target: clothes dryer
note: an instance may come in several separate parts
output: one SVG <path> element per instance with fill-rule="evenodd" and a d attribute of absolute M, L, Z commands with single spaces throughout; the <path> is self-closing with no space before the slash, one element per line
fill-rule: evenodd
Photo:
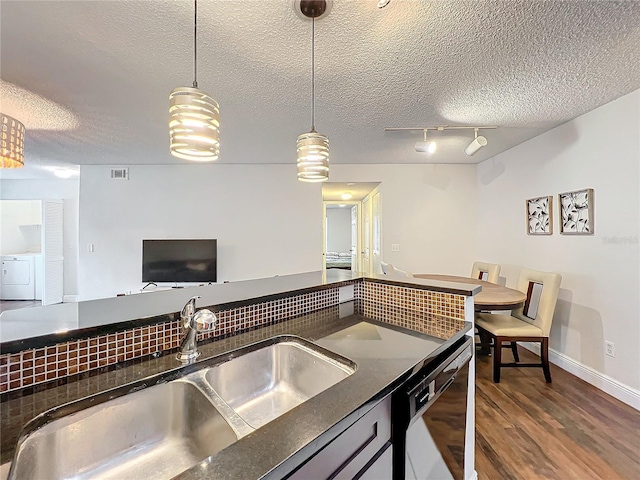
<path fill-rule="evenodd" d="M 35 255 L 30 254 L 1 255 L 0 295 L 0 299 L 5 300 L 35 300 Z"/>

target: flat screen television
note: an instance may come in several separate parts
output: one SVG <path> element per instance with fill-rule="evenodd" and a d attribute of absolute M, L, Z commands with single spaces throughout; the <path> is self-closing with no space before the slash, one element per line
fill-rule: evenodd
<path fill-rule="evenodd" d="M 143 240 L 142 251 L 142 282 L 217 282 L 217 239 L 188 239 L 182 240 L 170 239 L 162 240 Z"/>

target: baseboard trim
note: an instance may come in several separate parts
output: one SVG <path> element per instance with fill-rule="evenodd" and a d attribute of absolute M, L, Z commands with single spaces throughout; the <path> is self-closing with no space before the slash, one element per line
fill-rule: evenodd
<path fill-rule="evenodd" d="M 626 404 L 640 411 L 640 391 L 626 385 L 571 358 L 564 354 L 549 348 L 549 361 L 555 365 L 572 374 L 603 391 Z M 535 343 L 527 342 L 519 342 L 518 344 L 538 355 L 540 354 L 540 345 Z"/>
<path fill-rule="evenodd" d="M 63 298 L 63 303 L 75 303 L 79 301 L 78 298 L 80 297 L 77 295 L 64 295 Z"/>

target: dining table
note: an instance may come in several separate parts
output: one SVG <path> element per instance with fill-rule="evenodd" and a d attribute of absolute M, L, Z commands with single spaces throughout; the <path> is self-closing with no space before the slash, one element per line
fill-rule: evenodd
<path fill-rule="evenodd" d="M 526 294 L 518 290 L 470 277 L 448 275 L 436 274 L 413 274 L 414 278 L 447 282 L 480 285 L 482 286 L 482 290 L 474 296 L 475 310 L 477 311 L 512 310 L 524 306 L 526 299 Z"/>

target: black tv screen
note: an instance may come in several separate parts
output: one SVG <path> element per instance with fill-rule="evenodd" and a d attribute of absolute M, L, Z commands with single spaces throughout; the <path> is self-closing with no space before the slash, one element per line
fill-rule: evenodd
<path fill-rule="evenodd" d="M 217 239 L 189 239 L 187 240 L 143 240 L 142 257 L 142 282 L 217 282 Z"/>

